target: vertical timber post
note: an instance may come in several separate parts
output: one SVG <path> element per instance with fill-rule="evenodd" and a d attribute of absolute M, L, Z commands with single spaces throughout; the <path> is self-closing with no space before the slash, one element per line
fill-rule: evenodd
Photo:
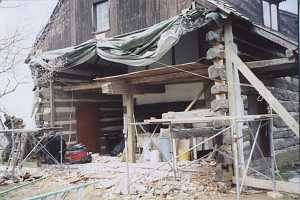
<path fill-rule="evenodd" d="M 229 111 L 231 116 L 242 117 L 244 110 L 243 101 L 241 96 L 241 92 L 239 76 L 237 68 L 233 64 L 230 57 L 230 51 L 234 51 L 237 55 L 237 48 L 233 41 L 232 23 L 230 19 L 225 22 L 224 31 L 225 49 L 226 69 L 228 88 Z M 237 142 L 238 159 L 241 170 L 240 172 L 243 173 L 244 171 L 244 161 L 242 132 L 242 128 L 243 124 L 232 121 L 233 125 L 234 135 L 237 138 L 233 138 L 235 142 Z"/>
<path fill-rule="evenodd" d="M 275 170 L 276 162 L 274 145 L 273 136 L 273 118 L 271 118 L 270 121 L 269 128 L 268 132 L 269 132 L 268 136 L 269 136 L 270 155 L 271 159 L 271 169 L 272 181 L 272 188 L 273 192 L 276 192 L 276 179 Z M 272 114 L 272 109 L 269 105 L 268 110 L 269 108 L 269 114 Z"/>
<path fill-rule="evenodd" d="M 136 139 L 133 125 L 130 123 L 134 123 L 133 115 L 134 113 L 134 103 L 133 94 L 129 93 L 126 93 L 125 96 L 126 104 L 127 122 L 127 129 L 128 133 L 127 136 L 128 154 L 128 160 L 133 163 L 137 162 L 136 161 Z"/>
<path fill-rule="evenodd" d="M 229 109 L 229 113 L 231 116 L 240 117 L 243 115 L 244 105 L 243 107 L 243 102 L 241 97 L 241 93 L 239 77 L 238 71 L 236 67 L 235 68 L 231 59 L 230 52 L 232 51 L 237 54 L 237 48 L 233 42 L 232 22 L 230 18 L 225 22 L 224 29 L 225 53 L 226 66 L 226 70 L 228 90 Z M 232 147 L 234 158 L 234 163 L 236 182 L 237 199 L 240 199 L 240 191 L 239 178 L 241 175 L 245 176 L 247 172 L 244 169 L 244 161 L 242 132 L 242 128 L 243 124 L 241 123 L 236 123 L 236 120 L 231 120 L 232 130 L 231 128 L 232 142 Z"/>

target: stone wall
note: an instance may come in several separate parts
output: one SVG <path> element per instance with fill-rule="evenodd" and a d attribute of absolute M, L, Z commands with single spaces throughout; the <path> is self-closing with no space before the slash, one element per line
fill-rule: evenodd
<path fill-rule="evenodd" d="M 280 118 L 274 118 L 274 132 L 273 136 L 274 140 L 274 146 L 277 160 L 279 167 L 284 167 L 284 165 L 289 165 L 292 160 L 299 160 L 299 140 L 293 132 L 286 125 Z M 299 123 L 299 78 L 286 77 L 284 78 L 280 78 L 274 79 L 270 81 L 266 81 L 266 85 L 273 85 L 270 89 L 273 94 L 282 104 Z M 290 155 L 295 155 L 288 160 L 289 162 L 283 160 L 288 151 Z M 294 153 L 298 151 L 298 156 L 297 154 Z"/>
<path fill-rule="evenodd" d="M 264 83 L 272 93 L 296 120 L 299 121 L 299 86 L 298 88 L 299 79 L 291 77 L 286 77 L 282 78 L 277 78 L 269 80 L 263 80 Z M 296 136 L 291 129 L 290 130 L 281 118 L 275 117 L 273 123 L 274 127 L 273 128 L 273 138 L 274 146 L 277 162 L 279 163 L 279 167 L 284 167 L 284 165 L 289 165 L 294 159 L 299 160 L 299 155 L 291 157 L 290 162 L 283 161 L 282 159 L 287 156 L 281 156 L 286 155 L 288 151 L 289 152 L 294 155 L 299 149 L 299 140 Z M 245 159 L 247 158 L 250 152 L 251 147 L 249 137 L 244 138 L 244 147 Z"/>
<path fill-rule="evenodd" d="M 271 80 L 265 81 L 265 84 L 269 86 L 272 93 L 297 121 L 299 121 L 299 78 L 286 77 L 284 78 L 278 78 Z M 299 139 L 295 135 L 286 125 L 279 117 L 274 119 L 274 136 L 273 134 L 275 150 L 279 151 L 292 146 L 299 145 Z"/>

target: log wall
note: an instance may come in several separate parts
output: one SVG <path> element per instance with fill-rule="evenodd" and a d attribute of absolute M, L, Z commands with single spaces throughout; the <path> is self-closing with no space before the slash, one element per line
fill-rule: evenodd
<path fill-rule="evenodd" d="M 76 112 L 79 104 L 84 103 L 95 103 L 98 105 L 99 117 L 98 121 L 99 123 L 99 127 L 97 139 L 97 143 L 101 145 L 98 148 L 98 152 L 105 153 L 111 150 L 111 147 L 118 143 L 122 136 L 123 122 L 122 100 L 121 96 L 115 95 L 105 95 L 95 92 L 64 92 L 60 86 L 55 86 L 54 93 L 55 121 L 54 123 L 56 126 L 63 127 L 64 138 L 68 143 L 69 145 L 78 143 L 77 121 Z M 44 121 L 45 124 L 50 124 L 50 110 L 49 95 L 50 93 L 49 88 L 42 88 L 40 94 L 43 99 L 39 110 L 36 116 L 37 124 L 39 124 Z"/>

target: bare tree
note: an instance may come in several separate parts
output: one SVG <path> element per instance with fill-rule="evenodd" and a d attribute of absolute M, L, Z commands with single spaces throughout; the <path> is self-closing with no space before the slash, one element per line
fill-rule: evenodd
<path fill-rule="evenodd" d="M 22 53 L 25 49 L 21 46 L 23 39 L 21 35 L 20 31 L 16 30 L 12 35 L 5 37 L 0 37 L 0 98 L 15 91 L 19 85 L 24 82 L 18 80 L 16 72 L 17 71 L 16 67 L 19 61 L 20 62 L 21 62 L 20 58 Z"/>

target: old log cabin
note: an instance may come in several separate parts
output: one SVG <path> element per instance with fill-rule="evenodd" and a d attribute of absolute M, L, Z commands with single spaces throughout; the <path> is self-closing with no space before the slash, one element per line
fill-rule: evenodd
<path fill-rule="evenodd" d="M 138 0 L 59 0 L 47 24 L 37 38 L 31 53 L 26 61 L 30 66 L 35 84 L 36 103 L 34 113 L 37 125 L 63 126 L 65 138 L 69 144 L 84 143 L 91 151 L 107 154 L 122 140 L 124 133 L 128 133 L 128 146 L 131 160 L 135 162 L 136 142 L 136 128 L 132 123 L 155 117 L 162 122 L 167 119 L 182 121 L 174 130 L 178 143 L 192 137 L 194 142 L 207 138 L 221 128 L 227 127 L 228 123 L 214 121 L 200 124 L 192 120 L 204 116 L 234 116 L 268 114 L 271 110 L 278 115 L 273 120 L 273 140 L 277 158 L 285 163 L 299 151 L 299 127 L 298 123 L 299 113 L 297 42 L 297 15 L 279 8 L 283 0 L 226 0 L 222 1 L 212 0 Z M 257 122 L 249 122 L 250 126 L 237 126 L 236 132 L 242 131 L 243 137 L 240 146 L 245 157 L 249 156 L 250 148 L 254 138 L 252 133 L 259 132 L 258 143 L 263 154 L 270 155 L 269 124 L 262 126 Z M 216 139 L 212 144 L 199 147 L 196 152 L 211 150 L 214 144 L 231 146 L 231 138 Z M 259 157 L 259 151 L 255 150 L 254 156 Z M 239 74 L 233 67 L 238 68 Z"/>

